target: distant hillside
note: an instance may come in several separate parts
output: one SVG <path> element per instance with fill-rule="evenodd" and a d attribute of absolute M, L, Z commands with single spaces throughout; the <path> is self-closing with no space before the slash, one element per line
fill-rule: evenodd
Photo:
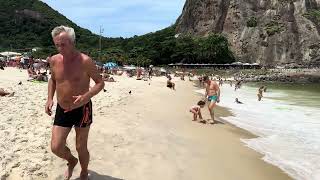
<path fill-rule="evenodd" d="M 98 36 L 92 33 L 88 30 L 80 27 L 41 1 L 37 0 L 0 0 L 0 50 L 9 49 L 20 49 L 36 47 L 49 47 L 53 45 L 52 40 L 50 33 L 52 29 L 56 26 L 61 25 L 68 25 L 74 27 L 77 35 L 77 40 L 78 46 L 84 49 L 87 48 L 97 48 L 98 44 Z"/>
<path fill-rule="evenodd" d="M 88 30 L 80 27 L 41 1 L 37 0 L 0 0 L 0 51 L 6 50 L 25 51 L 38 46 L 42 49 L 32 54 L 36 57 L 45 57 L 49 54 L 56 51 L 54 47 L 50 33 L 53 28 L 59 25 L 67 25 L 73 27 L 76 32 L 76 36 L 77 48 L 90 55 L 93 59 L 105 62 L 111 60 L 121 64 L 134 64 L 144 66 L 151 64 L 160 65 L 179 62 L 192 63 L 225 63 L 233 61 L 233 56 L 228 46 L 228 43 L 225 37 L 213 34 L 208 37 L 200 38 L 189 36 L 183 36 L 175 37 L 175 33 L 176 26 L 174 25 L 159 31 L 141 36 L 135 36 L 131 38 L 102 38 L 102 48 L 100 54 L 99 47 L 99 36 L 92 33 Z"/>

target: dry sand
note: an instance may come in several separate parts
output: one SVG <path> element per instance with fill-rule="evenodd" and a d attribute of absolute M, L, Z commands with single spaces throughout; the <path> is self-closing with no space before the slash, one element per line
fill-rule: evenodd
<path fill-rule="evenodd" d="M 165 87 L 166 78 L 154 78 L 151 82 L 143 81 L 138 81 L 133 78 L 116 77 L 117 82 L 106 84 L 107 92 L 102 92 L 93 98 L 94 117 L 89 138 L 89 150 L 91 154 L 89 167 L 92 180 L 116 180 L 120 179 L 131 180 L 209 180 L 217 179 L 236 180 L 240 179 L 251 180 L 275 180 L 290 179 L 286 174 L 276 167 L 266 163 L 261 159 L 261 155 L 243 145 L 239 138 L 254 138 L 251 134 L 226 123 L 213 125 L 197 123 L 192 121 L 192 116 L 188 111 L 190 106 L 195 104 L 199 98 L 194 92 L 195 88 L 191 82 L 187 81 L 174 80 L 178 86 L 176 92 Z M 43 113 L 47 95 L 47 83 L 34 83 L 26 81 L 27 73 L 13 68 L 8 68 L 4 71 L 0 71 L 0 88 L 16 92 L 15 97 L 0 97 L 0 179 L 61 179 L 67 163 L 59 159 L 52 154 L 49 147 L 51 132 L 52 118 Z M 75 155 L 75 134 L 72 130 L 67 142 Z M 226 109 L 220 108 L 216 111 L 219 117 L 231 115 Z M 77 166 L 72 179 L 76 179 L 80 171 L 80 166 Z M 208 119 L 209 115 L 206 108 L 202 109 L 204 118 Z M 23 84 L 18 86 L 20 79 Z M 131 89 L 132 95 L 128 94 Z"/>

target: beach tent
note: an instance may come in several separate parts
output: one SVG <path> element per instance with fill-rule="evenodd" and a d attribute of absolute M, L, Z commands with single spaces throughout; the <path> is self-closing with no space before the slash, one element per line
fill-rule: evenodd
<path fill-rule="evenodd" d="M 234 65 L 243 65 L 243 63 L 238 61 L 239 62 L 234 62 L 230 64 Z"/>
<path fill-rule="evenodd" d="M 21 53 L 13 52 L 6 51 L 4 52 L 0 52 L 0 55 L 5 56 L 21 56 Z"/>
<path fill-rule="evenodd" d="M 104 67 L 110 69 L 111 69 L 118 66 L 116 63 L 112 62 L 108 62 L 104 64 Z"/>
<path fill-rule="evenodd" d="M 162 72 L 166 73 L 167 72 L 164 68 L 160 68 L 160 72 Z"/>

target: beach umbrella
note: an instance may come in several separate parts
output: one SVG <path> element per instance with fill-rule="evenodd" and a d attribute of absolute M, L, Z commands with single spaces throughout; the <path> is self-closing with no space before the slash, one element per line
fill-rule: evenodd
<path fill-rule="evenodd" d="M 112 62 L 108 62 L 104 64 L 104 68 L 105 67 L 109 69 L 111 69 L 118 66 L 116 63 Z"/>

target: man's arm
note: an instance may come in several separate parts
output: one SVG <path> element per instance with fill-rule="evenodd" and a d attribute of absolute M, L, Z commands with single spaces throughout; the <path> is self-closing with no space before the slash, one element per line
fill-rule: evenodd
<path fill-rule="evenodd" d="M 95 84 L 88 92 L 84 94 L 85 97 L 89 99 L 91 98 L 100 92 L 104 87 L 104 82 L 95 65 L 91 59 L 90 58 L 86 60 L 85 61 L 85 67 L 88 74 L 90 78 L 92 78 L 94 80 Z"/>
<path fill-rule="evenodd" d="M 207 99 L 208 91 L 208 86 L 209 85 L 205 84 L 205 92 L 204 99 L 206 100 Z"/>
<path fill-rule="evenodd" d="M 47 100 L 53 100 L 54 95 L 56 88 L 56 82 L 52 77 L 49 79 L 48 86 L 48 96 Z"/>
<path fill-rule="evenodd" d="M 220 89 L 219 85 L 216 84 L 217 92 L 217 102 L 220 102 Z"/>
<path fill-rule="evenodd" d="M 56 85 L 55 74 L 53 70 L 54 62 L 52 58 L 50 58 L 50 67 L 51 77 L 48 82 L 48 96 L 47 100 L 49 101 L 50 99 L 52 102 L 55 93 L 56 87 Z"/>
<path fill-rule="evenodd" d="M 53 69 L 53 61 L 50 61 L 51 77 L 49 80 L 48 85 L 48 94 L 47 101 L 46 105 L 45 110 L 46 113 L 51 116 L 51 111 L 53 104 L 53 99 L 55 92 L 56 88 L 56 84 L 55 77 Z"/>

